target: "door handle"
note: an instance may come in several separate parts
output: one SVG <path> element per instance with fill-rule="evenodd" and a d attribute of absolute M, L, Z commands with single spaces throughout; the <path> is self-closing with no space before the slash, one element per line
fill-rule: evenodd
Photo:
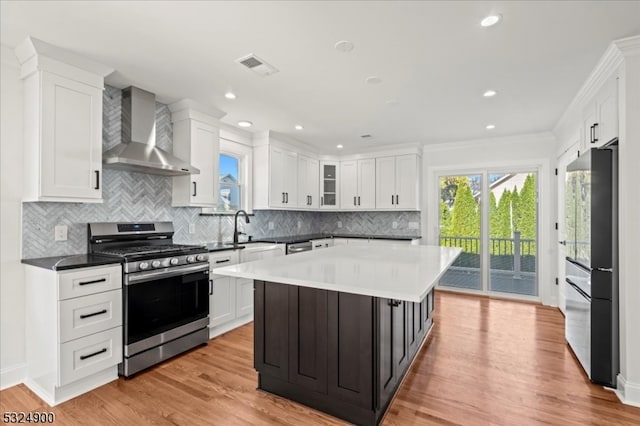
<path fill-rule="evenodd" d="M 210 279 L 209 282 L 209 295 L 213 295 L 213 279 Z"/>
<path fill-rule="evenodd" d="M 598 123 L 594 123 L 593 128 L 593 138 L 592 143 L 594 143 L 598 142 L 598 138 L 596 136 L 596 130 L 599 124 Z"/>
<path fill-rule="evenodd" d="M 309 199 L 309 205 L 312 205 L 313 204 L 312 197 L 310 194 Z"/>
<path fill-rule="evenodd" d="M 395 204 L 398 205 L 399 205 L 399 195 L 396 194 L 395 199 L 396 197 Z"/>
<path fill-rule="evenodd" d="M 94 188 L 95 189 L 97 190 L 100 189 L 100 172 L 99 170 L 95 170 L 96 180 L 96 184 Z"/>
<path fill-rule="evenodd" d="M 356 203 L 356 196 L 353 197 L 354 201 L 353 200 L 354 206 L 358 205 Z"/>
<path fill-rule="evenodd" d="M 84 360 L 98 355 L 103 353 L 107 352 L 107 348 L 104 348 L 100 350 L 92 353 L 91 354 L 83 355 L 79 356 L 80 360 Z"/>
<path fill-rule="evenodd" d="M 391 197 L 392 205 L 394 204 L 394 197 L 393 193 Z"/>
<path fill-rule="evenodd" d="M 105 314 L 108 312 L 107 309 L 103 309 L 103 310 L 95 312 L 88 314 L 83 314 L 79 316 L 81 318 L 79 319 L 84 319 L 99 315 Z"/>
<path fill-rule="evenodd" d="M 324 205 L 324 198 L 325 197 L 321 196 L 321 204 L 320 202 L 321 206 Z"/>
<path fill-rule="evenodd" d="M 598 271 L 603 272 L 607 272 L 611 273 L 613 272 L 613 268 L 603 268 L 599 267 L 595 269 Z"/>
<path fill-rule="evenodd" d="M 286 198 L 285 203 L 288 204 L 288 192 L 285 192 L 285 194 Z"/>
<path fill-rule="evenodd" d="M 197 194 L 197 182 L 194 181 L 193 184 L 193 192 L 192 196 L 194 196 L 194 198 Z"/>
<path fill-rule="evenodd" d="M 285 194 L 286 193 L 282 192 L 282 204 L 286 203 L 285 202 Z"/>
<path fill-rule="evenodd" d="M 79 284 L 80 286 L 105 282 L 107 281 L 106 278 L 100 278 L 102 279 L 98 279 L 89 281 L 79 282 Z"/>
<path fill-rule="evenodd" d="M 566 240 L 562 240 L 564 241 L 558 241 L 559 244 L 566 246 Z"/>
<path fill-rule="evenodd" d="M 356 197 L 358 198 L 358 206 L 362 205 L 361 204 L 360 200 L 360 196 Z"/>

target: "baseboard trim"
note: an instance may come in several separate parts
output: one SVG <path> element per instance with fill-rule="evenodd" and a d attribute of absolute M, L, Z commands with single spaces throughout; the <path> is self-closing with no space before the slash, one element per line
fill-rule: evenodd
<path fill-rule="evenodd" d="M 618 397 L 624 404 L 633 406 L 640 407 L 640 384 L 628 382 L 621 374 L 618 374 L 617 379 L 617 388 L 615 392 Z"/>
<path fill-rule="evenodd" d="M 20 363 L 0 370 L 0 391 L 24 382 L 26 375 L 27 367 L 27 363 Z"/>

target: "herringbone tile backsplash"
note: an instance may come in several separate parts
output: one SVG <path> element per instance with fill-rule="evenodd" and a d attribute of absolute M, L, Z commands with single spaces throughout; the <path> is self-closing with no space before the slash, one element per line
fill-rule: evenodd
<path fill-rule="evenodd" d="M 233 216 L 202 216 L 199 208 L 171 208 L 172 179 L 168 177 L 115 170 L 104 168 L 103 173 L 103 204 L 65 203 L 23 203 L 23 258 L 28 258 L 85 253 L 87 246 L 87 222 L 139 221 L 172 221 L 175 229 L 174 240 L 179 243 L 196 244 L 211 241 L 231 241 L 233 231 Z M 408 222 L 420 222 L 420 212 L 371 212 L 341 213 L 290 211 L 264 211 L 255 211 L 250 224 L 240 223 L 240 229 L 256 238 L 271 236 L 297 235 L 322 232 L 348 234 L 405 235 L 420 235 L 420 229 L 408 229 Z M 103 149 L 107 150 L 121 142 L 121 90 L 106 85 L 103 97 Z M 158 146 L 172 152 L 172 129 L 169 109 L 165 104 L 156 103 L 156 133 Z M 68 225 L 68 241 L 54 241 L 54 227 L 59 224 Z M 189 224 L 195 224 L 195 234 L 189 234 Z M 392 228 L 393 221 L 398 223 L 397 229 Z M 271 222 L 274 229 L 268 229 Z"/>

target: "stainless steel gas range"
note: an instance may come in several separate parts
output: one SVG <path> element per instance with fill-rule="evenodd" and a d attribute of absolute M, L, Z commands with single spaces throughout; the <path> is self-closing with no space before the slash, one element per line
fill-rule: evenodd
<path fill-rule="evenodd" d="M 126 377 L 199 345 L 207 344 L 208 338 L 210 280 L 207 250 L 201 246 L 173 244 L 173 226 L 171 222 L 140 223 L 88 223 L 88 252 L 117 257 L 123 261 L 123 292 L 124 356 L 123 363 L 119 365 L 119 373 Z"/>

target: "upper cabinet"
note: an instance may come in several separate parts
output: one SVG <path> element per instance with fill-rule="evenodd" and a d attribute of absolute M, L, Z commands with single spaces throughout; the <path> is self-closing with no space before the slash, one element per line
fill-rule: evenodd
<path fill-rule="evenodd" d="M 306 192 L 302 200 L 298 200 L 298 153 L 269 143 L 265 143 L 254 147 L 254 166 L 253 181 L 254 209 L 283 208 L 297 209 L 300 203 L 305 208 Z"/>
<path fill-rule="evenodd" d="M 320 209 L 337 209 L 339 206 L 339 184 L 338 186 L 339 178 L 339 162 L 333 161 L 320 161 Z"/>
<path fill-rule="evenodd" d="M 340 182 L 340 205 L 342 210 L 361 209 L 374 209 L 376 205 L 376 160 L 372 158 L 370 159 L 343 161 L 340 162 L 340 171 L 341 175 Z"/>
<path fill-rule="evenodd" d="M 376 208 L 383 209 L 392 209 L 415 210 L 419 210 L 418 199 L 419 178 L 418 169 L 418 159 L 417 155 L 411 154 L 398 156 L 384 157 L 376 158 Z"/>
<path fill-rule="evenodd" d="M 605 144 L 618 136 L 618 78 L 614 74 L 602 87 L 583 111 L 583 137 L 580 151 L 585 151 L 592 148 L 599 147 Z"/>
<path fill-rule="evenodd" d="M 104 76 L 110 74 L 113 70 L 32 38 L 28 39 L 16 48 L 15 53 L 21 65 L 24 95 L 24 170 L 25 176 L 24 201 L 87 202 L 102 202 L 102 93 L 104 86 Z"/>
<path fill-rule="evenodd" d="M 168 105 L 172 113 L 173 133 L 173 154 L 178 157 L 188 162 L 200 170 L 200 174 L 173 176 L 172 206 L 191 207 L 216 207 L 218 198 L 218 166 L 219 143 L 219 119 L 223 117 L 225 113 L 210 107 L 203 106 L 191 100 L 184 100 Z"/>
<path fill-rule="evenodd" d="M 319 188 L 319 161 L 303 155 L 298 155 L 298 194 L 297 199 L 299 208 L 312 209 L 318 208 L 319 204 L 319 198 L 318 194 Z"/>

